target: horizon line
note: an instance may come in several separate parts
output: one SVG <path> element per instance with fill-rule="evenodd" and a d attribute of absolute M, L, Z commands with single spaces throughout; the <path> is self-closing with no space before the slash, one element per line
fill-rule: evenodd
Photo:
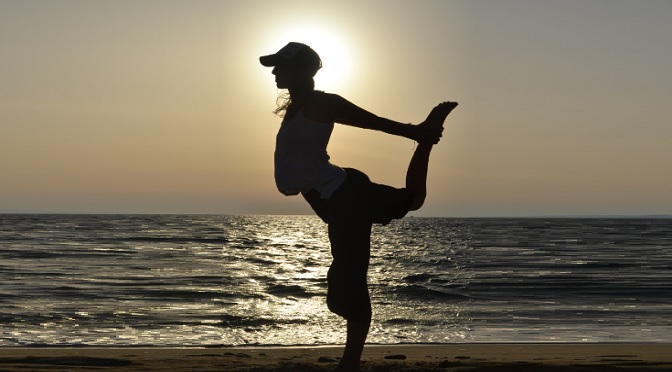
<path fill-rule="evenodd" d="M 257 213 L 181 213 L 163 212 L 159 213 L 143 212 L 132 212 L 128 213 L 122 212 L 59 212 L 37 211 L 13 210 L 12 209 L 4 210 L 0 209 L 0 215 L 192 215 L 215 216 L 237 215 L 240 216 L 314 216 L 314 214 L 291 214 Z M 456 219 L 501 218 L 574 218 L 578 219 L 585 218 L 632 218 L 641 219 L 645 218 L 656 219 L 668 219 L 672 218 L 672 214 L 664 214 L 561 214 L 531 215 L 503 215 L 481 216 L 407 216 L 403 218 L 452 218 Z"/>

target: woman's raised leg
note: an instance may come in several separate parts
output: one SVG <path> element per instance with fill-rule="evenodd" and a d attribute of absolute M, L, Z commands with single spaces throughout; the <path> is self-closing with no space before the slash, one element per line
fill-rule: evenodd
<path fill-rule="evenodd" d="M 427 118 L 420 126 L 426 128 L 428 132 L 434 133 L 434 136 L 427 136 L 427 140 L 419 143 L 412 157 L 407 171 L 406 182 L 406 187 L 413 195 L 410 210 L 417 210 L 423 205 L 427 194 L 426 183 L 427 179 L 429 158 L 433 147 L 439 141 L 444 122 L 447 116 L 458 104 L 454 102 L 443 102 L 435 107 L 430 113 Z"/>

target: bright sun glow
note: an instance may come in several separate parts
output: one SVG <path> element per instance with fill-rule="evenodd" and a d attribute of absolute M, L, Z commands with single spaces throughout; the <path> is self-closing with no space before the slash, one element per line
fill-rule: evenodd
<path fill-rule="evenodd" d="M 312 47 L 320 56 L 324 66 L 317 74 L 315 78 L 317 90 L 339 91 L 346 87 L 350 82 L 354 81 L 353 76 L 352 61 L 353 55 L 351 51 L 353 47 L 344 32 L 335 27 L 328 27 L 323 24 L 299 24 L 274 34 L 274 38 L 268 42 L 269 53 L 277 51 L 290 41 L 302 42 Z"/>

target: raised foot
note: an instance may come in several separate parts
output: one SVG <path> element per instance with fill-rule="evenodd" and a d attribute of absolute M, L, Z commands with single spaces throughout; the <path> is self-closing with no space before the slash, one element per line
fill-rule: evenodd
<path fill-rule="evenodd" d="M 423 143 L 430 143 L 434 144 L 438 143 L 442 134 L 444 121 L 448 115 L 458 104 L 457 102 L 451 102 L 447 101 L 441 103 L 432 109 L 425 121 L 418 126 L 420 133 L 418 137 L 418 142 Z"/>
<path fill-rule="evenodd" d="M 429 127 L 434 127 L 438 126 L 442 127 L 445 120 L 448 115 L 458 104 L 457 102 L 443 102 L 436 106 L 432 110 L 423 124 Z"/>

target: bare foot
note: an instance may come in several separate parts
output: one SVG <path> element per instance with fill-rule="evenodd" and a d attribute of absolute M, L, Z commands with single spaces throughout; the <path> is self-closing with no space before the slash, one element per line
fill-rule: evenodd
<path fill-rule="evenodd" d="M 428 126 L 442 126 L 447 116 L 458 104 L 457 102 L 451 102 L 447 101 L 441 103 L 432 109 L 426 120 L 422 123 Z"/>
<path fill-rule="evenodd" d="M 438 143 L 442 134 L 444 121 L 448 115 L 458 104 L 457 102 L 443 102 L 434 107 L 424 122 L 418 125 L 419 133 L 417 140 L 420 143 L 430 143 L 434 144 Z"/>

